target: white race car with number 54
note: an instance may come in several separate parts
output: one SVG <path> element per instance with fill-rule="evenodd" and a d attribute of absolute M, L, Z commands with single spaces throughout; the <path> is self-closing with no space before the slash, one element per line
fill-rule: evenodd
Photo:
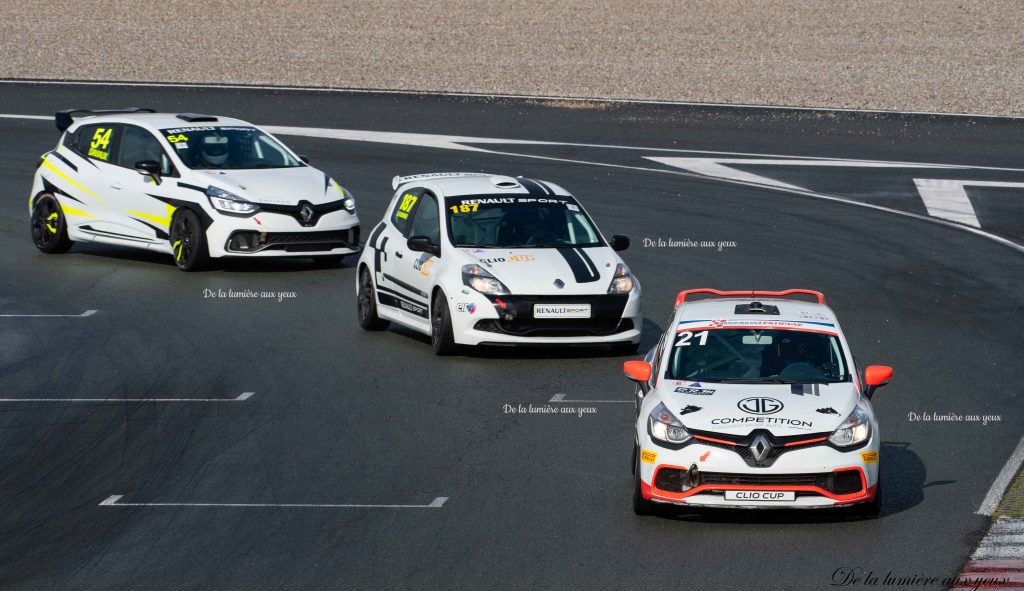
<path fill-rule="evenodd" d="M 776 292 L 725 292 L 709 289 L 680 291 L 670 326 L 644 361 L 625 362 L 626 375 L 636 383 L 637 409 L 634 454 L 634 511 L 641 515 L 650 512 L 655 502 L 692 506 L 752 508 L 826 508 L 847 506 L 862 514 L 878 515 L 882 497 L 879 481 L 880 430 L 870 400 L 876 388 L 888 382 L 893 372 L 889 366 L 868 366 L 861 374 L 835 316 L 820 292 L 798 289 Z M 787 298 L 799 294 L 815 296 L 815 303 Z M 701 293 L 719 297 L 692 301 Z"/>
<path fill-rule="evenodd" d="M 211 258 L 313 257 L 319 262 L 333 264 L 359 249 L 359 222 L 351 194 L 326 174 L 308 165 L 308 159 L 297 155 L 266 132 L 244 121 L 209 115 L 157 113 L 149 109 L 136 108 L 111 111 L 66 110 L 56 113 L 55 122 L 62 135 L 57 147 L 40 158 L 29 202 L 32 238 L 38 249 L 49 254 L 67 251 L 74 242 L 97 242 L 170 253 L 181 270 L 198 270 Z"/>
<path fill-rule="evenodd" d="M 430 336 L 436 354 L 450 354 L 460 345 L 569 344 L 608 344 L 624 350 L 636 350 L 642 330 L 641 287 L 617 253 L 630 243 L 624 235 L 605 240 L 580 204 L 566 190 L 549 182 L 476 173 L 438 173 L 394 178 L 395 193 L 383 221 L 371 231 L 357 269 L 358 319 L 363 329 L 378 330 L 393 322 Z"/>

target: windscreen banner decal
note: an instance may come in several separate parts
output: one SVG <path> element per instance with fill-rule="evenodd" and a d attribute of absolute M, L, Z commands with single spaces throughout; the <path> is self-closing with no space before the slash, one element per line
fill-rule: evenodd
<path fill-rule="evenodd" d="M 720 329 L 747 329 L 798 330 L 836 335 L 835 324 L 823 322 L 769 320 L 729 319 L 712 320 L 708 319 L 699 319 L 697 320 L 684 320 L 679 322 L 677 326 L 677 332 Z"/>

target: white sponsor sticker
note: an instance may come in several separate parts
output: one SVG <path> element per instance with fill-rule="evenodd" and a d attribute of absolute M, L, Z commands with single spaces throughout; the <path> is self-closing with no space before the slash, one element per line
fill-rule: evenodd
<path fill-rule="evenodd" d="M 187 142 L 178 142 L 174 144 L 176 148 L 180 150 L 189 148 Z"/>
<path fill-rule="evenodd" d="M 576 204 L 566 203 L 566 208 L 571 211 L 577 212 L 581 210 L 579 208 Z"/>
<path fill-rule="evenodd" d="M 591 318 L 591 304 L 534 304 L 533 311 L 534 318 Z"/>
<path fill-rule="evenodd" d="M 724 492 L 724 496 L 725 500 L 740 501 L 795 501 L 795 491 L 755 491 L 729 490 Z"/>

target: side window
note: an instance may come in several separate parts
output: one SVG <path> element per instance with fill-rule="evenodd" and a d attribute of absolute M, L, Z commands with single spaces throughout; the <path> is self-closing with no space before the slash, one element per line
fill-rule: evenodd
<path fill-rule="evenodd" d="M 137 162 L 149 160 L 159 162 L 161 166 L 161 173 L 168 176 L 174 171 L 169 159 L 158 140 L 154 136 L 144 129 L 132 126 L 125 126 L 121 140 L 121 146 L 117 164 L 126 168 L 134 169 Z"/>
<path fill-rule="evenodd" d="M 430 192 L 424 192 L 415 211 L 412 223 L 409 230 L 406 234 L 408 236 L 421 235 L 429 237 L 432 244 L 440 244 L 440 223 L 437 199 Z"/>
<path fill-rule="evenodd" d="M 405 234 L 412 216 L 413 211 L 420 198 L 423 193 L 423 189 L 413 189 L 404 191 L 397 199 L 396 203 L 391 219 L 392 225 L 400 232 Z"/>
<path fill-rule="evenodd" d="M 116 164 L 116 159 L 120 145 L 121 134 L 124 128 L 120 125 L 114 124 L 92 125 L 82 127 L 77 131 L 78 141 L 78 151 L 89 158 L 107 163 Z"/>

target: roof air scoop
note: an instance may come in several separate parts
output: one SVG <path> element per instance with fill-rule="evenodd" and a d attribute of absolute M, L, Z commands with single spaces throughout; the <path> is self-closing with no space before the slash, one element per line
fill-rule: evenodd
<path fill-rule="evenodd" d="M 491 177 L 491 181 L 494 186 L 498 188 L 505 189 L 512 189 L 520 187 L 520 184 L 514 179 L 510 177 L 494 176 L 496 177 Z"/>
<path fill-rule="evenodd" d="M 737 304 L 734 313 L 737 314 L 753 314 L 780 315 L 777 306 L 771 305 L 764 305 L 758 301 L 754 301 L 748 304 Z"/>

